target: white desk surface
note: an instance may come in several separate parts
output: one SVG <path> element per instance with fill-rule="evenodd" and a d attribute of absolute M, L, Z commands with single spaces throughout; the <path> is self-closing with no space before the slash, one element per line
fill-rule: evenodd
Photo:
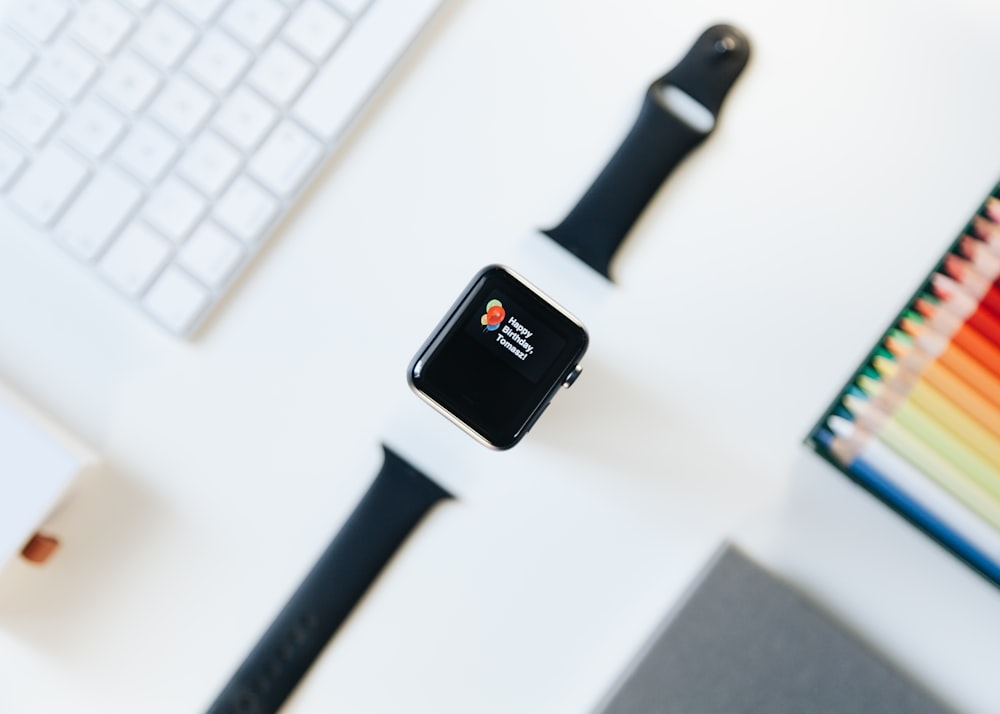
<path fill-rule="evenodd" d="M 287 712 L 412 713 L 586 712 L 722 539 L 733 538 L 816 600 L 902 669 L 958 710 L 988 712 L 1000 707 L 1000 592 L 840 475 L 802 453 L 802 437 L 896 311 L 1000 175 L 1000 6 L 987 0 L 928 3 L 856 0 L 823 4 L 774 1 L 642 2 L 450 0 L 301 204 L 195 341 L 176 342 L 143 320 L 48 241 L 9 221 L 0 240 L 0 375 L 104 453 L 110 467 L 59 516 L 65 546 L 42 571 L 17 563 L 0 577 L 0 712 L 199 712 L 207 706 L 359 498 L 378 466 L 379 433 L 406 391 L 403 374 L 412 353 L 471 273 L 521 240 L 526 229 L 555 223 L 597 172 L 633 121 L 644 86 L 677 60 L 706 26 L 725 19 L 743 27 L 755 46 L 751 62 L 725 107 L 716 134 L 669 179 L 614 266 L 619 289 L 592 330 L 595 342 L 579 383 L 560 397 L 520 449 L 501 455 L 483 449 L 460 502 L 436 511 L 405 547 L 296 693 Z"/>

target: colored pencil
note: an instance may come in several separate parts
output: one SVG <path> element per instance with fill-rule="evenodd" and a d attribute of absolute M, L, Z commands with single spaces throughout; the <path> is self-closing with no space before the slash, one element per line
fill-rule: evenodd
<path fill-rule="evenodd" d="M 919 298 L 913 303 L 914 309 L 931 324 L 947 324 L 945 330 L 952 333 L 958 330 L 959 323 L 963 322 L 995 345 L 1000 345 L 1000 321 L 986 309 L 978 304 L 966 291 L 948 293 L 947 297 L 937 300 L 929 296 Z M 942 313 L 950 314 L 950 319 L 946 317 Z"/>
<path fill-rule="evenodd" d="M 986 199 L 985 209 L 988 216 L 994 221 L 1000 221 L 1000 200 L 992 196 Z"/>
<path fill-rule="evenodd" d="M 963 235 L 958 244 L 959 252 L 964 256 L 980 275 L 990 281 L 995 282 L 1000 275 L 1000 250 L 995 249 L 992 245 L 968 235 Z"/>
<path fill-rule="evenodd" d="M 890 416 L 878 406 L 855 397 L 847 396 L 844 402 L 856 422 L 873 431 L 879 431 L 891 420 L 897 421 L 903 429 L 909 432 L 945 460 L 966 474 L 996 498 L 1000 498 L 1000 471 L 966 444 L 948 431 L 933 417 L 911 402 L 905 402 Z"/>
<path fill-rule="evenodd" d="M 950 335 L 951 340 L 995 376 L 1000 377 L 1000 349 L 992 344 L 988 340 L 966 324 L 956 324 L 954 329 Z M 910 318 L 904 318 L 900 324 L 902 330 L 912 337 L 917 338 L 932 334 L 934 330 L 924 322 L 919 322 Z M 929 344 L 939 341 L 929 337 L 925 342 Z M 945 336 L 938 331 L 940 338 Z"/>
<path fill-rule="evenodd" d="M 954 524 L 964 523 L 971 539 L 995 543 L 991 550 L 1000 555 L 1000 506 L 1000 501 L 895 423 L 887 427 L 877 436 L 860 428 L 854 423 L 842 417 L 831 416 L 826 423 L 836 437 L 829 449 L 834 453 L 842 451 L 845 444 L 851 443 L 858 454 L 844 465 L 851 466 L 858 458 L 864 461 L 922 502 L 940 504 L 944 520 Z M 997 531 L 969 519 L 970 511 L 997 527 Z"/>
<path fill-rule="evenodd" d="M 1000 282 L 998 280 L 984 296 L 981 304 L 995 316 L 1000 317 Z"/>
<path fill-rule="evenodd" d="M 977 451 L 1000 470 L 1000 440 L 961 409 L 961 407 L 928 382 L 921 380 L 915 384 L 909 395 L 909 399 L 918 407 L 928 414 L 933 414 L 936 421 L 955 436 Z"/>
<path fill-rule="evenodd" d="M 926 381 L 998 438 L 1000 438 L 1000 410 L 964 380 L 943 365 L 940 360 L 931 361 L 920 373 L 913 372 L 896 362 L 878 355 L 873 361 L 873 365 L 884 380 L 888 380 L 900 375 L 905 375 L 914 380 L 921 379 Z"/>
<path fill-rule="evenodd" d="M 957 318 L 963 320 L 971 327 L 995 344 L 1000 344 L 1000 321 L 979 303 L 979 299 L 964 286 L 943 275 L 935 274 L 932 279 L 934 292 L 942 300 L 938 305 L 926 299 L 918 299 L 915 304 L 917 311 L 931 321 L 940 310 L 948 310 Z"/>
<path fill-rule="evenodd" d="M 1000 440 L 973 419 L 951 400 L 928 382 L 898 370 L 890 381 L 880 383 L 866 376 L 858 380 L 858 385 L 873 398 L 873 402 L 885 413 L 893 416 L 906 405 L 911 403 L 934 417 L 944 429 L 976 451 L 994 466 L 1000 470 Z"/>
<path fill-rule="evenodd" d="M 974 261 L 965 259 L 949 252 L 944 259 L 944 271 L 955 284 L 963 286 L 982 307 L 995 317 L 1000 313 L 1000 289 L 997 282 L 1000 277 L 1000 260 L 990 254 L 990 260 L 996 265 L 984 266 L 982 260 Z M 932 289 L 939 292 L 943 287 L 941 279 L 932 277 Z M 976 245 L 982 245 L 976 241 Z"/>
<path fill-rule="evenodd" d="M 981 306 L 995 316 L 1000 315 L 1000 288 L 997 283 L 1000 272 L 984 271 L 974 262 L 949 253 L 944 260 L 945 273 L 955 281 L 966 286 L 972 292 L 977 295 Z M 1000 269 L 1000 259 L 997 264 Z"/>
<path fill-rule="evenodd" d="M 942 302 L 952 300 L 956 301 L 956 306 L 961 306 L 963 314 L 971 314 L 978 308 L 981 295 L 988 291 L 989 285 L 982 277 L 967 261 L 963 265 L 959 256 L 949 255 L 953 260 L 945 261 L 946 267 L 950 263 L 952 267 L 963 266 L 971 266 L 966 273 L 966 277 L 971 277 L 971 282 L 967 283 L 959 281 L 943 273 L 934 273 L 931 277 L 931 295 L 926 297 L 932 297 Z M 963 315 L 955 314 L 960 317 Z"/>
<path fill-rule="evenodd" d="M 970 261 L 949 252 L 944 259 L 944 273 L 956 282 L 967 286 L 969 290 L 984 297 L 992 287 L 992 281 L 985 275 Z"/>
<path fill-rule="evenodd" d="M 1000 408 L 1000 379 L 983 366 L 955 343 L 946 343 L 938 353 L 936 359 L 944 366 L 960 378 L 979 394 L 996 406 Z M 885 341 L 886 347 L 897 360 L 904 364 L 913 359 L 911 355 L 923 355 L 922 359 L 926 359 L 931 355 L 925 342 L 914 341 L 912 337 L 898 330 L 893 330 Z"/>
<path fill-rule="evenodd" d="M 952 345 L 937 357 L 941 364 L 952 372 L 984 398 L 991 402 L 996 407 L 1000 408 L 1000 380 L 973 358 L 958 345 Z"/>
<path fill-rule="evenodd" d="M 987 201 L 986 208 L 987 216 L 975 216 L 972 222 L 974 235 L 992 248 L 1000 248 L 1000 224 L 997 223 L 998 220 L 991 209 L 991 202 Z"/>
<path fill-rule="evenodd" d="M 980 216 L 976 215 L 972 221 L 973 235 L 986 246 L 990 250 L 1000 255 L 1000 225 L 995 220 L 988 216 Z"/>
<path fill-rule="evenodd" d="M 946 342 L 944 348 L 935 356 L 930 347 L 921 342 L 916 341 L 909 335 L 897 329 L 892 329 L 884 341 L 885 349 L 889 352 L 892 358 L 902 366 L 913 371 L 920 371 L 931 361 L 935 359 L 942 359 L 943 355 L 954 346 Z M 880 354 L 875 357 L 882 357 Z"/>
<path fill-rule="evenodd" d="M 934 511 L 913 499 L 906 491 L 898 487 L 866 463 L 859 460 L 848 471 L 880 498 L 893 506 L 987 577 L 1000 584 L 1000 568 L 997 557 L 970 543 L 941 520 Z M 818 429 L 813 435 L 823 448 L 827 449 L 834 438 L 833 434 L 826 429 Z"/>

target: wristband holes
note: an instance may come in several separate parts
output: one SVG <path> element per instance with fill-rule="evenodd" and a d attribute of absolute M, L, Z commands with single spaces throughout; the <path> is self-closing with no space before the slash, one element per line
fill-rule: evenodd
<path fill-rule="evenodd" d="M 707 134 L 714 128 L 715 118 L 710 110 L 682 90 L 672 85 L 664 85 L 654 87 L 654 95 L 663 108 L 697 132 Z"/>
<path fill-rule="evenodd" d="M 285 664 L 295 656 L 299 646 L 308 640 L 310 633 L 319 623 L 319 619 L 315 613 L 308 612 L 302 614 L 293 626 L 287 630 L 284 638 L 277 648 L 275 655 L 268 660 L 264 668 L 264 672 L 257 677 L 252 688 L 247 689 L 240 693 L 235 704 L 235 711 L 239 714 L 258 714 L 260 710 L 259 695 L 269 693 L 272 688 L 272 683 L 282 675 L 285 668 Z"/>
<path fill-rule="evenodd" d="M 257 714 L 260 710 L 259 702 L 256 694 L 250 691 L 243 691 L 236 700 L 235 711 L 239 714 Z"/>
<path fill-rule="evenodd" d="M 725 55 L 735 50 L 737 45 L 736 39 L 730 35 L 727 35 L 715 41 L 713 47 L 717 54 L 721 55 Z"/>

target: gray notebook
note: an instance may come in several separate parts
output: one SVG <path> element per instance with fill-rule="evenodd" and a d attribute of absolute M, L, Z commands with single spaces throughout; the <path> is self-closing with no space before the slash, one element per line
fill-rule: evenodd
<path fill-rule="evenodd" d="M 803 597 L 729 545 L 718 554 L 597 709 L 599 714 L 654 714 L 662 712 L 686 714 L 792 713 L 878 713 L 939 714 L 947 710 Z"/>

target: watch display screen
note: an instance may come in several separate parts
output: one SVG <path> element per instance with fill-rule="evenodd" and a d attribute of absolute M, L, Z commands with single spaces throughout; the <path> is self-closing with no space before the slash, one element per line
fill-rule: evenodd
<path fill-rule="evenodd" d="M 496 448 L 507 448 L 517 442 L 581 358 L 587 346 L 587 334 L 579 323 L 502 267 L 493 266 L 481 272 L 472 282 L 464 295 L 414 360 L 409 376 L 412 386 Z"/>

